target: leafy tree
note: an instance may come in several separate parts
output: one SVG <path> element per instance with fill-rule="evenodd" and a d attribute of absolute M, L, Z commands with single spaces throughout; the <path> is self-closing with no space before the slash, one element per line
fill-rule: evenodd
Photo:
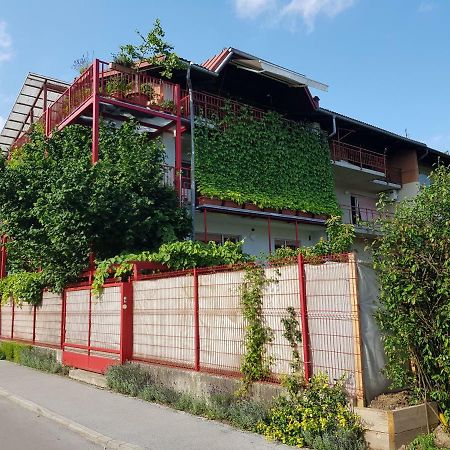
<path fill-rule="evenodd" d="M 182 64 L 178 56 L 174 51 L 174 47 L 165 41 L 165 33 L 162 27 L 159 19 L 156 19 L 153 26 L 152 30 L 145 36 L 138 31 L 136 31 L 141 41 L 138 45 L 128 44 L 122 45 L 118 54 L 114 56 L 116 62 L 124 63 L 126 65 L 132 65 L 137 62 L 146 62 L 153 66 L 161 68 L 161 75 L 170 79 L 175 69 L 179 68 Z"/>
<path fill-rule="evenodd" d="M 42 271 L 42 282 L 51 289 L 59 291 L 69 282 L 76 280 L 82 270 L 88 266 L 88 258 L 91 251 L 101 258 L 107 258 L 119 253 L 156 249 L 163 243 L 183 238 L 187 233 L 189 224 L 184 210 L 178 207 L 178 200 L 174 188 L 162 186 L 163 174 L 164 148 L 160 140 L 149 140 L 147 136 L 138 132 L 135 122 L 126 122 L 119 129 L 103 123 L 100 130 L 100 161 L 93 167 L 91 163 L 91 129 L 74 124 L 47 138 L 38 127 L 32 132 L 30 142 L 13 152 L 10 160 L 0 158 L 0 233 L 8 236 L 8 269 L 10 273 Z"/>
<path fill-rule="evenodd" d="M 404 201 L 398 205 L 393 218 L 381 222 L 381 236 L 374 243 L 375 266 L 380 282 L 380 307 L 377 314 L 378 322 L 382 332 L 387 360 L 386 372 L 394 386 L 412 386 L 420 396 L 426 395 L 439 402 L 448 417 L 450 412 L 450 187 L 450 168 L 438 167 L 431 176 L 432 184 L 422 188 L 416 198 Z"/>

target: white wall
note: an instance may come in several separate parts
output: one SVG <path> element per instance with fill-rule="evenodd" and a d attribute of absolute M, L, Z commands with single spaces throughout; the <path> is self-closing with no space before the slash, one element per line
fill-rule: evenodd
<path fill-rule="evenodd" d="M 215 234 L 238 235 L 244 240 L 244 244 L 243 248 L 244 252 L 258 256 L 261 252 L 268 253 L 269 249 L 268 232 L 268 225 L 267 220 L 261 219 L 242 217 L 234 215 L 207 212 L 207 230 L 209 234 Z M 310 246 L 315 244 L 319 240 L 321 236 L 325 237 L 325 226 L 313 225 L 298 223 L 300 245 L 305 246 Z M 275 239 L 286 239 L 295 240 L 295 224 L 271 220 L 271 232 L 272 250 L 275 250 Z M 196 233 L 204 233 L 203 213 L 197 212 L 195 220 L 195 225 Z"/>

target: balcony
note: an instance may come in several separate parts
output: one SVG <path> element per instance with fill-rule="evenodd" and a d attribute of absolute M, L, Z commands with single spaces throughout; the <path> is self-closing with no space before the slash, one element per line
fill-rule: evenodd
<path fill-rule="evenodd" d="M 378 227 L 376 222 L 381 219 L 386 219 L 392 217 L 394 213 L 387 211 L 380 211 L 375 209 L 357 206 L 345 205 L 340 205 L 342 213 L 342 221 L 346 224 L 351 224 L 355 226 L 356 231 L 368 233 L 369 232 L 376 232 Z"/>
<path fill-rule="evenodd" d="M 392 167 L 388 165 L 386 155 L 374 152 L 364 148 L 333 140 L 331 144 L 331 157 L 333 162 L 337 165 L 345 168 L 356 169 L 367 174 L 373 178 L 379 178 L 388 183 L 401 186 L 402 182 L 401 175 L 401 169 Z"/>

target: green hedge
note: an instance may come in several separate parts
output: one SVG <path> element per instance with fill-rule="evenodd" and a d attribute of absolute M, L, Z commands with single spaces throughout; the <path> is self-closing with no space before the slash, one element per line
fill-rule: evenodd
<path fill-rule="evenodd" d="M 261 207 L 281 208 L 333 215 L 340 213 L 334 190 L 329 146 L 326 138 L 320 130 L 299 124 L 288 123 L 278 114 L 269 111 L 261 120 L 254 120 L 248 110 L 242 110 L 240 114 L 226 112 L 223 120 L 215 121 L 198 118 L 196 126 L 196 175 L 199 192 L 206 196 L 232 200 L 238 203 L 251 202 Z"/>

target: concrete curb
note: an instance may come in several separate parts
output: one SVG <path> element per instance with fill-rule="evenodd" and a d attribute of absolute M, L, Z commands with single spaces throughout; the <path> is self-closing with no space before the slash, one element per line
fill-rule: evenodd
<path fill-rule="evenodd" d="M 92 442 L 101 446 L 105 449 L 112 450 L 144 450 L 144 448 L 139 446 L 111 438 L 98 432 L 69 419 L 28 400 L 16 395 L 10 393 L 0 387 L 0 396 L 1 396 L 28 410 L 38 414 L 47 418 L 80 435 Z"/>

